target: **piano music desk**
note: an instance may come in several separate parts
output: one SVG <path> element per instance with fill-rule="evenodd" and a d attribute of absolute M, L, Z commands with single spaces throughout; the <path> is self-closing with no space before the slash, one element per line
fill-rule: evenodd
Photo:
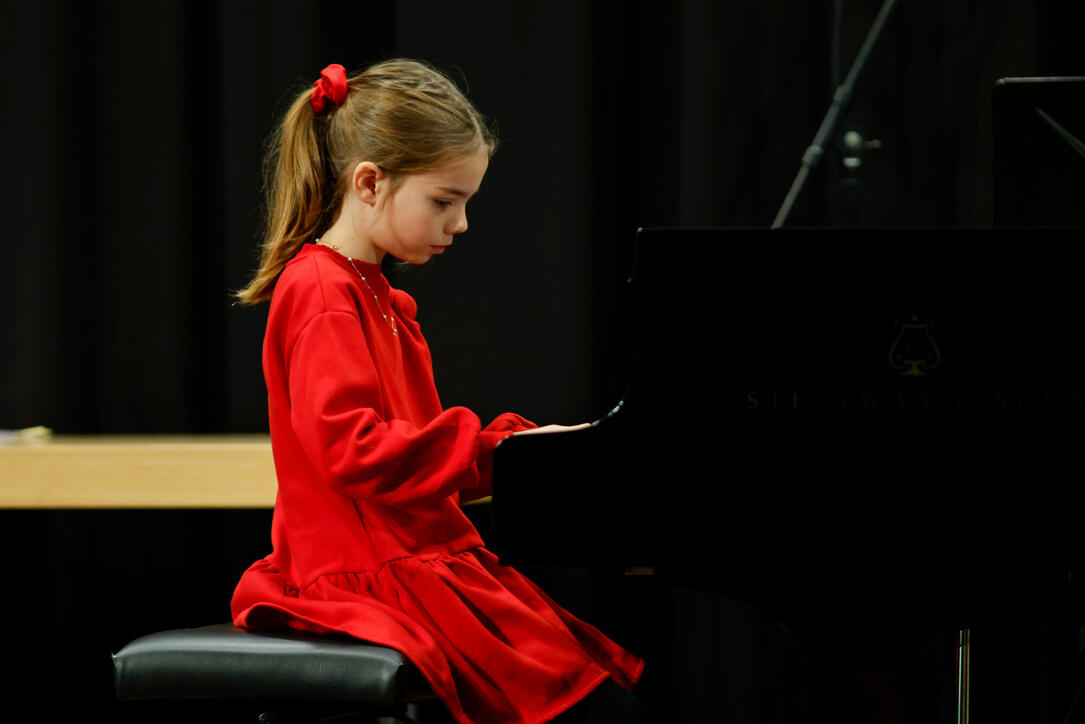
<path fill-rule="evenodd" d="M 0 509 L 93 509 L 270 508 L 274 506 L 277 483 L 268 435 L 188 435 L 184 436 L 58 436 L 42 442 L 0 446 Z"/>

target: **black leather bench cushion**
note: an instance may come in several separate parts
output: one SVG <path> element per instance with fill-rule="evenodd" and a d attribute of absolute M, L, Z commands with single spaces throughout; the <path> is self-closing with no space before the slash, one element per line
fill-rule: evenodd
<path fill-rule="evenodd" d="M 138 638 L 113 655 L 115 688 L 118 699 L 291 699 L 391 705 L 433 696 L 418 670 L 398 651 L 344 637 L 319 636 L 295 632 L 255 632 L 224 625 L 166 631 Z"/>

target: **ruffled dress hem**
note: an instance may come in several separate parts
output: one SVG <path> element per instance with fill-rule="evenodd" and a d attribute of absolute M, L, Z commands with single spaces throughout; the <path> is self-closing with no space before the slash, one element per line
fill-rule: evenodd
<path fill-rule="evenodd" d="M 416 666 L 456 721 L 462 724 L 533 724 L 547 721 L 577 703 L 609 677 L 629 690 L 640 677 L 645 662 L 621 649 L 593 627 L 571 615 L 514 569 L 501 565 L 487 549 L 480 547 L 432 558 L 402 558 L 389 561 L 373 573 L 327 573 L 301 589 L 290 585 L 269 559 L 256 562 L 243 577 L 233 599 L 234 622 L 241 627 L 260 629 L 288 627 L 314 633 L 338 633 L 398 650 Z"/>

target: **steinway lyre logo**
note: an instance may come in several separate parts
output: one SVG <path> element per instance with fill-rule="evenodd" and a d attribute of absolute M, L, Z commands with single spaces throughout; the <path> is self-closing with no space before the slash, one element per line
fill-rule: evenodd
<path fill-rule="evenodd" d="M 889 357 L 890 366 L 904 376 L 926 376 L 941 365 L 941 354 L 929 329 L 935 322 L 920 322 L 917 316 L 913 316 L 909 322 L 895 321 L 900 331 L 890 350 Z"/>

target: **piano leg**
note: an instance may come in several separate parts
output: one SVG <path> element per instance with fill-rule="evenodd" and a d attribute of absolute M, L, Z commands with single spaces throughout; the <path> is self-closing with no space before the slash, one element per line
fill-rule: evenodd
<path fill-rule="evenodd" d="M 957 724 L 969 724 L 970 688 L 970 675 L 971 671 L 970 652 L 971 629 L 964 628 L 958 631 L 957 660 Z"/>

